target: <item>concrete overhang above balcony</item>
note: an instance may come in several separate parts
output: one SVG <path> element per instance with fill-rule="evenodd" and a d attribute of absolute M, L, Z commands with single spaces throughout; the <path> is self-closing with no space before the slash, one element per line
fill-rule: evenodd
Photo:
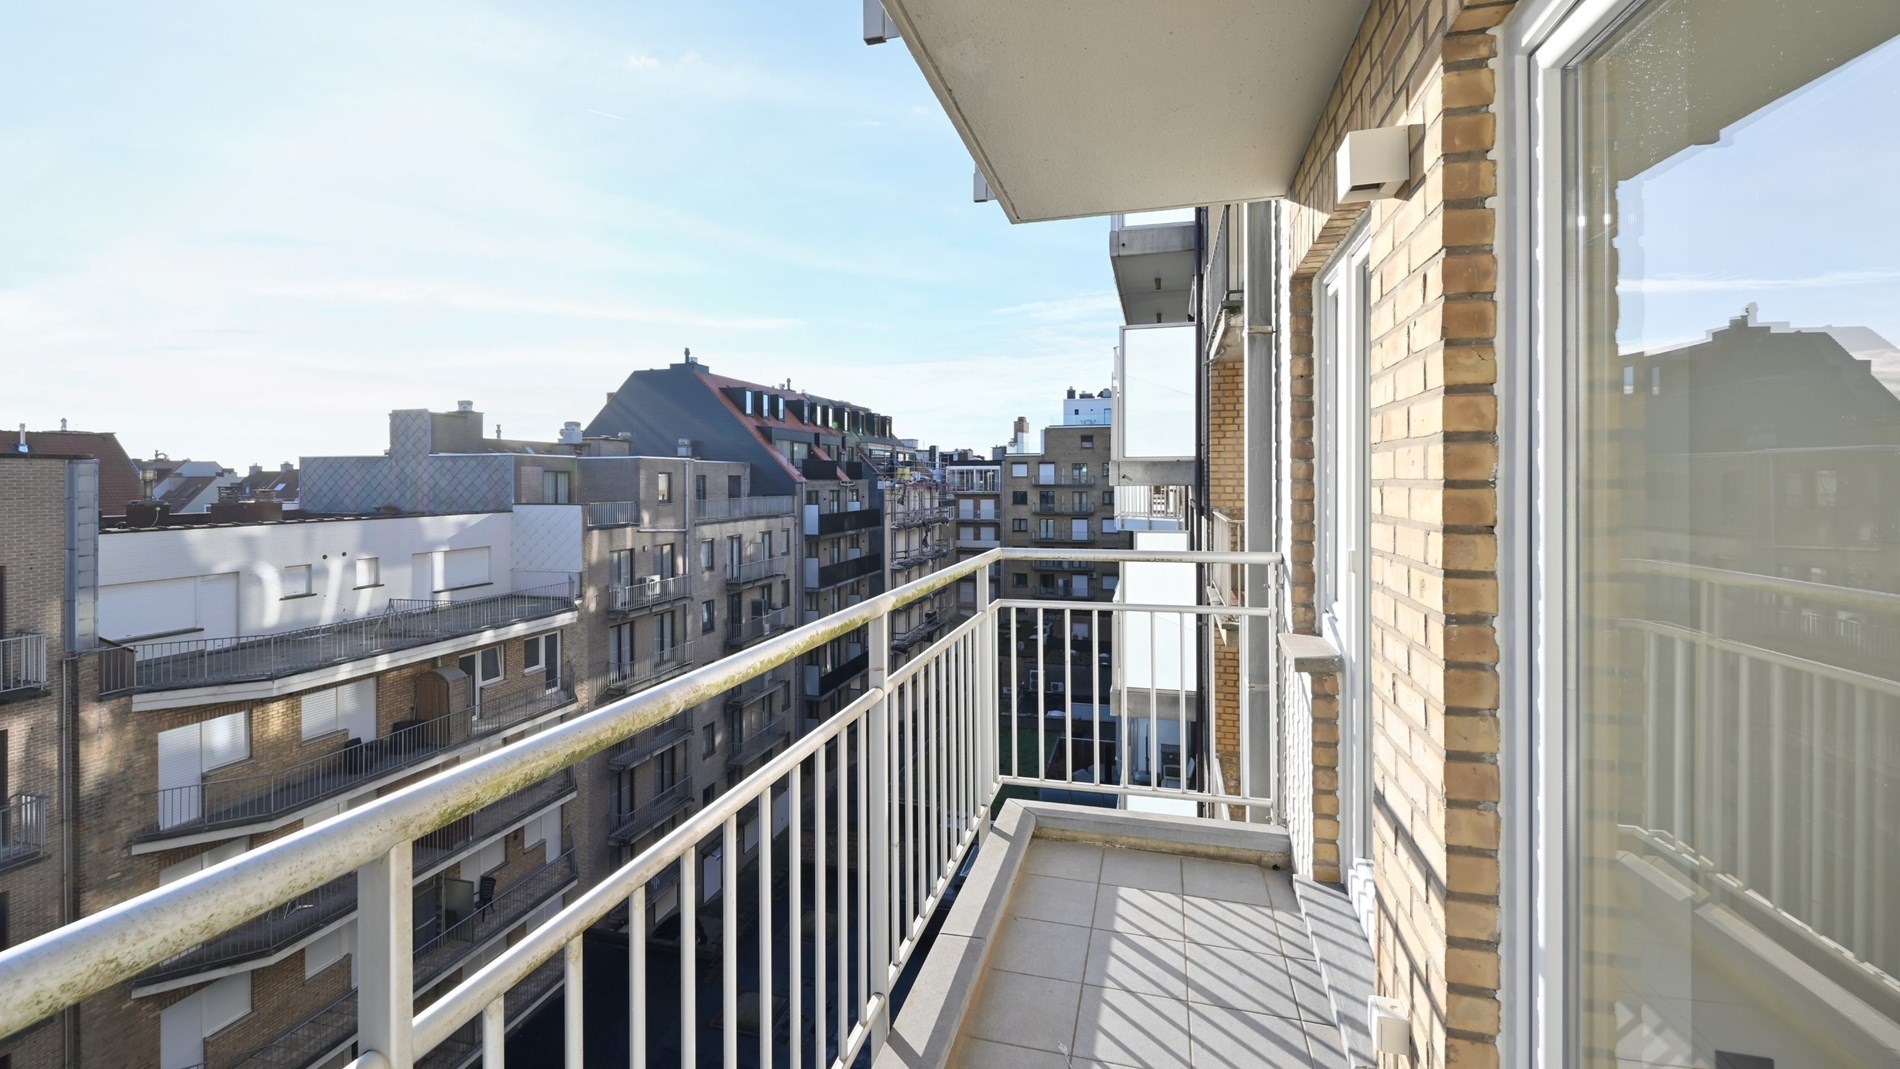
<path fill-rule="evenodd" d="M 1126 325 L 1182 323 L 1188 320 L 1193 282 L 1198 265 L 1197 228 L 1192 209 L 1139 215 L 1112 215 L 1108 251 Z"/>
<path fill-rule="evenodd" d="M 1366 0 L 1229 0 L 1188 5 L 1116 0 L 1023 3 L 1019 0 L 885 0 L 885 8 L 1012 223 L 1257 200 L 1286 194 L 1367 6 Z"/>

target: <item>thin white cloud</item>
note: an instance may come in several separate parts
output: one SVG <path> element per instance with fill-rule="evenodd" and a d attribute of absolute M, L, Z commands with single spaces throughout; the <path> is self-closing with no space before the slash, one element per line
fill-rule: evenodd
<path fill-rule="evenodd" d="M 280 283 L 257 288 L 257 296 L 311 300 L 326 303 L 355 303 L 435 306 L 471 312 L 548 318 L 630 322 L 683 327 L 753 331 L 783 329 L 799 325 L 801 320 L 785 317 L 735 317 L 708 315 L 673 309 L 659 309 L 621 302 L 601 303 L 551 297 L 526 297 L 416 280 L 389 279 L 334 283 Z"/>
<path fill-rule="evenodd" d="M 1664 294 L 1736 292 L 1757 292 L 1782 289 L 1814 289 L 1884 283 L 1900 281 L 1900 270 L 1854 270 L 1826 272 L 1814 275 L 1783 278 L 1688 276 L 1676 276 L 1623 280 L 1618 283 L 1619 290 L 1633 293 Z"/>
<path fill-rule="evenodd" d="M 627 117 L 603 110 L 591 108 L 585 109 L 585 111 L 592 114 L 623 122 L 632 122 Z"/>
<path fill-rule="evenodd" d="M 1087 319 L 1096 320 L 1113 318 L 1120 310 L 1119 297 L 1112 292 L 1041 300 L 996 309 L 995 314 L 1001 316 L 1019 316 L 1038 322 L 1064 322 Z"/>

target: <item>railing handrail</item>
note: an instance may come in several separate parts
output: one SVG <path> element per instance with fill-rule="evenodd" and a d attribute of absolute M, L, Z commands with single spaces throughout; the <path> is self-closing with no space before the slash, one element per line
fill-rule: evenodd
<path fill-rule="evenodd" d="M 857 631 L 890 613 L 1006 559 L 1038 559 L 1054 553 L 1067 559 L 1280 564 L 1280 554 L 999 549 L 988 551 L 680 676 L 663 686 L 640 691 L 365 804 L 0 952 L 0 1037 L 5 1037 L 228 930 L 241 921 L 350 872 L 384 861 L 417 839 L 493 798 L 514 793 L 743 682 Z M 659 848 L 668 845 L 674 853 L 714 832 L 748 800 L 730 791 L 687 819 L 652 850 L 582 896 L 581 901 L 600 904 L 602 916 L 626 896 L 619 891 L 673 863 Z M 833 737 L 822 728 L 802 736 L 755 776 L 783 773 Z M 558 920 L 530 932 L 524 942 L 552 953 L 576 934 Z M 415 1022 L 419 1044 L 443 1023 L 451 1003 L 437 1002 Z M 871 686 L 851 707 L 883 695 L 882 687 Z M 476 977 L 501 977 L 491 962 Z"/>
<path fill-rule="evenodd" d="M 763 495 L 720 499 L 698 500 L 694 502 L 694 524 L 794 515 L 798 503 L 795 495 Z"/>

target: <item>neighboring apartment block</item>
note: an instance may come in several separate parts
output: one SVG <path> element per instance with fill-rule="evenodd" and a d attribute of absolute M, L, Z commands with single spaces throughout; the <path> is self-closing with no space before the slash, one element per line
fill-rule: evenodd
<path fill-rule="evenodd" d="M 36 451 L 0 453 L 0 950 L 69 923 L 78 915 L 70 862 L 69 765 L 61 755 L 70 744 L 83 677 L 70 652 L 93 646 L 94 601 L 91 583 L 98 547 L 98 486 L 101 462 L 88 456 Z M 13 1066 L 58 1065 L 65 1051 L 74 1015 L 66 1013 L 0 1042 L 0 1061 Z"/>
<path fill-rule="evenodd" d="M 673 443 L 680 452 L 705 459 L 741 463 L 749 468 L 752 492 L 769 497 L 792 497 L 801 508 L 793 552 L 800 567 L 795 587 L 800 624 L 882 593 L 888 583 L 885 509 L 880 474 L 905 461 L 914 448 L 891 437 L 891 418 L 857 406 L 780 386 L 772 387 L 716 375 L 688 353 L 684 360 L 664 368 L 633 372 L 588 426 L 588 435 L 630 435 L 635 442 Z M 808 723 L 822 720 L 847 704 L 861 688 L 868 661 L 863 630 L 833 640 L 822 653 L 804 659 L 797 682 L 799 713 Z"/>
<path fill-rule="evenodd" d="M 1045 548 L 1126 549 L 1132 544 L 1116 513 L 1116 486 L 1108 479 L 1111 442 L 1109 425 L 1085 422 L 1068 423 L 1042 428 L 1039 442 L 1031 443 L 1028 420 L 1018 417 L 1007 453 L 1000 460 L 1002 545 Z M 1042 560 L 1010 563 L 1003 572 L 1003 596 L 1105 601 L 1112 599 L 1118 579 L 1116 565 L 1082 561 Z"/>

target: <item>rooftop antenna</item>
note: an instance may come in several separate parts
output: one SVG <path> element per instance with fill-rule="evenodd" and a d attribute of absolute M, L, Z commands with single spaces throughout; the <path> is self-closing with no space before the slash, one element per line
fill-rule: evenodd
<path fill-rule="evenodd" d="M 692 355 L 690 347 L 685 347 L 683 351 L 684 359 L 686 363 L 690 364 L 695 362 Z"/>
<path fill-rule="evenodd" d="M 495 426 L 495 437 L 499 440 L 502 436 L 502 425 L 498 423 Z"/>

